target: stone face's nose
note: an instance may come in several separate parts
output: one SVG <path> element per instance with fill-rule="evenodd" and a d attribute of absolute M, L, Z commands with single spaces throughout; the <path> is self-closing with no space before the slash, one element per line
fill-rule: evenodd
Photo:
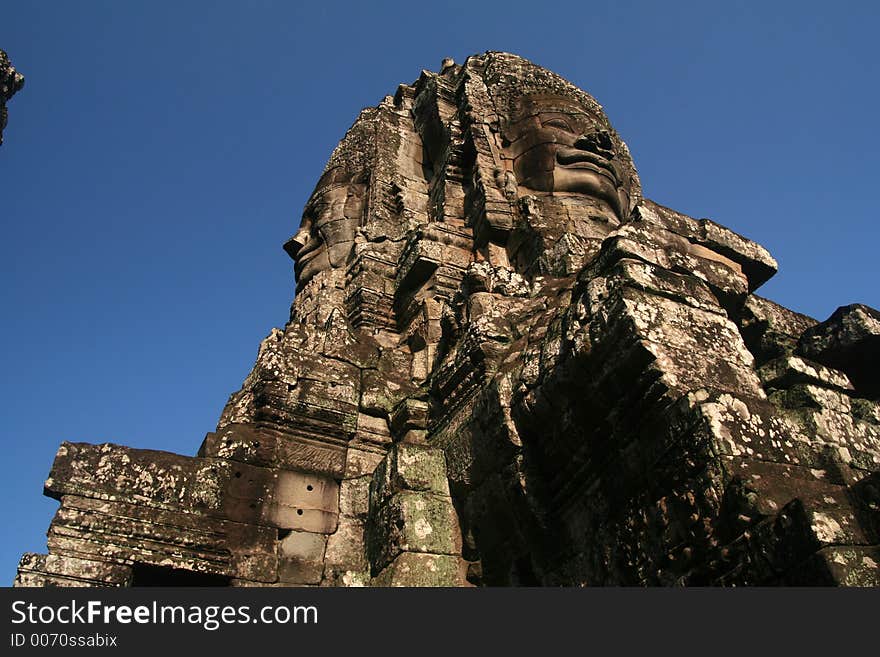
<path fill-rule="evenodd" d="M 610 134 L 605 129 L 582 135 L 575 141 L 574 147 L 578 149 L 588 151 L 605 157 L 609 159 L 614 156 L 614 144 Z"/>
<path fill-rule="evenodd" d="M 303 224 L 297 232 L 291 239 L 297 244 L 301 247 L 305 245 L 309 238 L 309 227 L 307 224 Z"/>
<path fill-rule="evenodd" d="M 298 231 L 284 243 L 283 247 L 290 257 L 295 260 L 297 255 L 309 240 L 310 234 L 310 223 L 304 219 Z"/>

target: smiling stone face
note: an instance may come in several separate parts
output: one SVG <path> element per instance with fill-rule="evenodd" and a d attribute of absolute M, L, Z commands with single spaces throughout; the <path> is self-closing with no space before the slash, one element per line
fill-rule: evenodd
<path fill-rule="evenodd" d="M 570 98 L 552 95 L 533 94 L 521 97 L 503 133 L 505 156 L 512 161 L 517 184 L 528 193 L 563 195 L 584 195 L 596 200 L 597 211 L 619 222 L 627 217 L 631 208 L 634 177 L 634 167 L 627 148 L 612 129 L 607 118 L 600 110 L 581 104 Z"/>
<path fill-rule="evenodd" d="M 295 261 L 295 270 L 298 287 L 304 286 L 318 273 L 333 268 L 344 267 L 353 247 L 357 229 L 363 221 L 367 185 L 362 180 L 362 176 L 337 173 L 322 177 L 305 208 L 300 228 L 296 234 L 287 241 L 284 248 Z"/>

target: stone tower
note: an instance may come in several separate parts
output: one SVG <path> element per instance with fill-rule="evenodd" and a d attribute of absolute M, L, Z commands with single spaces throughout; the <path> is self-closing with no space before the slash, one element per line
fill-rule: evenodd
<path fill-rule="evenodd" d="M 490 52 L 421 76 L 360 115 L 333 153 L 304 211 L 299 231 L 283 245 L 294 261 L 298 285 L 288 324 L 262 341 L 255 366 L 194 458 L 107 444 L 62 444 L 44 490 L 62 503 L 48 532 L 48 555 L 25 554 L 15 583 L 22 585 L 218 584 L 223 585 L 677 585 L 880 584 L 880 377 L 880 313 L 864 306 L 845 306 L 822 324 L 753 294 L 776 271 L 776 261 L 759 245 L 708 219 L 695 219 L 644 198 L 631 154 L 594 98 L 553 73 L 511 54 Z"/>

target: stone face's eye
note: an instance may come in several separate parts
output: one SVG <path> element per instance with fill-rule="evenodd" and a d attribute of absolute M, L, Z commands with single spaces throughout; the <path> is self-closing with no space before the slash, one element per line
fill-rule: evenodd
<path fill-rule="evenodd" d="M 563 130 L 569 132 L 573 132 L 573 131 L 569 124 L 565 120 L 557 118 L 553 118 L 542 123 L 543 127 L 549 127 Z"/>

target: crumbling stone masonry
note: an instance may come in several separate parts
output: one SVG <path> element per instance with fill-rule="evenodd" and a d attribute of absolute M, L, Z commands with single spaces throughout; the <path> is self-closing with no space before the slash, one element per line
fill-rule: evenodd
<path fill-rule="evenodd" d="M 13 95 L 21 89 L 24 83 L 24 78 L 12 65 L 6 53 L 0 49 L 0 145 L 3 141 L 3 131 L 7 125 L 8 115 L 6 105 L 7 101 L 11 99 Z"/>
<path fill-rule="evenodd" d="M 333 153 L 304 211 L 300 231 L 283 246 L 294 260 L 298 286 L 288 324 L 263 340 L 253 369 L 194 458 L 119 446 L 63 443 L 44 490 L 61 504 L 48 532 L 48 555 L 24 555 L 17 585 L 215 584 L 240 586 L 471 585 L 880 585 L 880 313 L 862 305 L 844 307 L 822 324 L 753 294 L 777 269 L 765 248 L 708 219 L 694 219 L 644 198 L 630 153 L 595 100 L 560 77 L 514 55 L 491 52 L 427 73 L 362 113 Z"/>

